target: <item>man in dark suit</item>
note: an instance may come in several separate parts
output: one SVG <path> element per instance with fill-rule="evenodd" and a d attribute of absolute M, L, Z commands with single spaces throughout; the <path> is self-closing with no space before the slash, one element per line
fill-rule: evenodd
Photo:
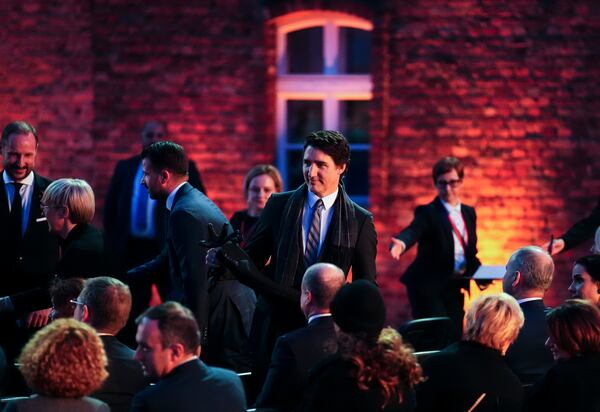
<path fill-rule="evenodd" d="M 140 365 L 134 358 L 134 351 L 119 341 L 115 336 L 124 326 L 128 318 L 131 307 L 131 294 L 127 285 L 116 279 L 108 277 L 97 277 L 86 280 L 85 285 L 78 297 L 75 309 L 74 318 L 88 324 L 96 329 L 103 343 L 108 362 L 107 368 L 109 375 L 99 390 L 92 394 L 92 396 L 108 404 L 112 412 L 125 412 L 129 411 L 133 396 L 147 385 Z"/>
<path fill-rule="evenodd" d="M 530 385 L 537 381 L 553 364 L 553 358 L 551 353 L 545 345 L 548 335 L 547 325 L 545 320 L 546 310 L 543 299 L 552 282 L 554 267 L 552 259 L 544 250 L 535 246 L 527 246 L 516 251 L 510 258 L 506 266 L 506 273 L 503 279 L 503 290 L 515 298 L 519 304 L 524 314 L 524 325 L 515 341 L 506 353 L 506 361 L 524 385 Z"/>
<path fill-rule="evenodd" d="M 347 170 L 350 157 L 350 150 L 347 140 L 340 132 L 323 130 L 311 134 L 304 141 L 303 172 L 305 183 L 294 191 L 273 194 L 266 205 L 245 248 L 254 263 L 270 280 L 282 287 L 298 291 L 305 270 L 315 262 L 326 262 L 335 264 L 347 274 L 352 267 L 352 279 L 364 279 L 375 282 L 375 263 L 377 239 L 372 214 L 355 203 L 348 197 L 340 181 Z M 250 339 L 255 351 L 255 371 L 259 382 L 264 378 L 275 339 L 282 334 L 302 326 L 305 320 L 294 299 L 283 300 L 276 296 L 274 288 L 265 288 L 256 291 L 261 295 L 257 305 Z"/>
<path fill-rule="evenodd" d="M 265 383 L 256 403 L 257 409 L 272 409 L 280 411 L 291 411 L 299 404 L 307 384 L 309 371 L 314 366 L 320 361 L 335 351 L 337 347 L 335 330 L 330 310 L 330 304 L 337 291 L 345 282 L 345 275 L 339 268 L 334 265 L 326 263 L 317 263 L 308 268 L 302 280 L 300 306 L 308 322 L 307 326 L 279 337 L 275 346 Z"/>
<path fill-rule="evenodd" d="M 432 173 L 433 181 L 438 195 L 431 203 L 416 207 L 412 223 L 392 239 L 391 254 L 396 260 L 408 249 L 418 242 L 417 257 L 400 279 L 406 286 L 412 311 L 413 319 L 438 316 L 449 316 L 453 322 L 452 338 L 457 341 L 461 336 L 464 302 L 461 288 L 468 286 L 467 278 L 473 275 L 480 265 L 477 255 L 476 213 L 474 208 L 460 202 L 460 194 L 462 189 L 464 174 L 464 165 L 455 157 L 444 157 L 434 165 Z"/>
<path fill-rule="evenodd" d="M 157 383 L 138 393 L 133 399 L 131 412 L 167 411 L 184 412 L 200 410 L 226 412 L 244 412 L 246 405 L 244 391 L 240 378 L 233 372 L 225 369 L 209 367 L 197 358 L 200 352 L 200 335 L 197 324 L 192 313 L 186 308 L 175 302 L 167 302 L 149 309 L 138 318 L 138 331 L 136 337 L 138 344 L 136 357 L 140 362 L 147 377 L 158 378 Z"/>
<path fill-rule="evenodd" d="M 203 339 L 207 339 L 207 329 L 209 313 L 208 284 L 208 268 L 205 261 L 206 250 L 199 245 L 199 241 L 209 239 L 208 226 L 210 222 L 215 228 L 221 228 L 226 224 L 226 231 L 232 231 L 227 220 L 219 208 L 202 193 L 187 183 L 188 158 L 183 148 L 172 142 L 155 142 L 142 151 L 143 174 L 142 183 L 146 188 L 151 198 L 163 203 L 169 212 L 166 230 L 166 242 L 161 253 L 151 261 L 128 271 L 128 278 L 134 282 L 141 277 L 147 277 L 155 273 L 163 274 L 170 273 L 170 289 L 167 294 L 168 298 L 179 302 L 192 310 L 201 330 Z"/>
<path fill-rule="evenodd" d="M 568 231 L 552 242 L 551 254 L 554 255 L 564 251 L 566 251 L 578 245 L 592 237 L 600 225 L 600 199 L 590 215 L 574 224 Z M 547 243 L 542 247 L 547 250 L 550 245 L 551 244 Z"/>
<path fill-rule="evenodd" d="M 20 350 L 20 346 L 27 338 L 28 332 L 21 328 L 17 328 L 17 319 L 25 315 L 25 324 L 36 323 L 36 319 L 48 316 L 49 311 L 38 311 L 28 315 L 14 312 L 14 307 L 9 296 L 28 290 L 46 286 L 58 260 L 58 243 L 56 237 L 48 231 L 47 222 L 37 220 L 43 217 L 40 202 L 44 190 L 51 181 L 34 172 L 38 143 L 38 134 L 34 127 L 23 121 L 14 121 L 5 126 L 2 132 L 1 145 L 3 160 L 3 170 L 0 182 L 0 245 L 0 262 L 2 262 L 2 281 L 0 285 L 0 344 L 6 350 L 10 365 Z"/>

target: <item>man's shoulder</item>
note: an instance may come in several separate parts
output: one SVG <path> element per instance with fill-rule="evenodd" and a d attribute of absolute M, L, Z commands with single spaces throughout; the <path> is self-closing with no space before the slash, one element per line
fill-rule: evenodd
<path fill-rule="evenodd" d="M 52 180 L 39 174 L 36 172 L 34 172 L 34 187 L 38 187 L 42 189 L 45 189 L 51 182 L 52 184 Z"/>

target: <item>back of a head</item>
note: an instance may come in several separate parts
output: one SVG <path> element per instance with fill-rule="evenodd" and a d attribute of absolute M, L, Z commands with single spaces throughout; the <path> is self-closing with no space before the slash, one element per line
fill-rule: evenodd
<path fill-rule="evenodd" d="M 77 299 L 83 289 L 85 281 L 83 278 L 74 277 L 65 279 L 57 278 L 53 281 L 49 289 L 52 305 L 51 319 L 55 320 L 59 318 L 72 317 L 75 309 L 74 305 L 70 301 L 74 299 Z"/>
<path fill-rule="evenodd" d="M 519 271 L 524 285 L 526 289 L 544 292 L 549 289 L 552 281 L 555 267 L 552 259 L 548 253 L 542 249 L 536 246 L 527 246 L 517 250 L 510 258 L 507 266 L 510 271 Z"/>
<path fill-rule="evenodd" d="M 117 334 L 125 325 L 128 319 L 130 313 L 132 302 L 132 297 L 128 286 L 119 280 L 111 277 L 97 277 L 86 280 L 84 288 L 80 295 L 80 301 L 88 306 L 89 314 L 89 324 L 100 332 L 112 334 Z"/>
<path fill-rule="evenodd" d="M 305 273 L 302 282 L 306 290 L 310 291 L 312 296 L 312 300 L 317 308 L 327 312 L 335 295 L 345 282 L 345 276 L 343 271 L 338 267 L 329 263 L 318 263 L 309 267 Z"/>
<path fill-rule="evenodd" d="M 69 208 L 69 219 L 73 224 L 88 223 L 92 222 L 95 212 L 95 199 L 93 191 L 89 184 L 85 180 L 70 178 L 62 178 L 52 182 L 45 190 L 41 200 L 42 203 L 49 206 L 65 206 Z"/>
<path fill-rule="evenodd" d="M 340 132 L 331 130 L 321 130 L 312 133 L 305 138 L 304 147 L 304 152 L 308 146 L 316 148 L 328 155 L 331 156 L 336 165 L 340 166 L 344 164 L 348 165 L 350 161 L 350 147 L 346 138 Z"/>
<path fill-rule="evenodd" d="M 189 309 L 176 302 L 168 301 L 156 306 L 149 308 L 136 319 L 136 323 L 140 324 L 144 318 L 157 321 L 161 336 L 163 349 L 164 348 L 174 343 L 180 343 L 183 347 L 186 354 L 195 354 L 200 345 L 201 339 L 200 332 L 197 323 L 193 314 Z"/>
<path fill-rule="evenodd" d="M 155 171 L 168 170 L 177 175 L 183 176 L 188 174 L 189 161 L 185 151 L 182 146 L 170 141 L 159 141 L 151 144 L 143 149 L 141 155 L 142 159 L 149 159 L 151 166 Z"/>
<path fill-rule="evenodd" d="M 78 398 L 86 396 L 99 389 L 108 374 L 106 370 L 107 361 L 102 342 L 94 330 L 89 326 L 73 319 L 58 319 L 36 333 L 23 350 L 19 358 L 20 370 L 30 388 L 35 392 L 42 395 L 61 398 Z"/>
<path fill-rule="evenodd" d="M 517 301 L 511 296 L 505 293 L 485 295 L 475 300 L 469 308 L 466 314 L 466 325 L 464 333 L 464 339 L 468 341 L 473 341 L 497 350 L 502 351 L 506 350 L 511 343 L 515 340 L 520 330 L 524 323 L 524 315 Z"/>
<path fill-rule="evenodd" d="M 600 353 L 600 308 L 593 304 L 585 300 L 577 299 L 572 299 L 566 301 L 559 306 L 551 310 L 546 317 L 549 329 L 550 336 L 556 345 L 571 356 L 581 355 L 596 354 Z"/>

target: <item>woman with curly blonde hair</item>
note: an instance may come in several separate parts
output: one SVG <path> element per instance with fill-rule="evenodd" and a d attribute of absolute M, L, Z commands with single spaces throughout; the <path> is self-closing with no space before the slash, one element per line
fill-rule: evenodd
<path fill-rule="evenodd" d="M 23 350 L 19 358 L 20 370 L 27 384 L 34 393 L 31 397 L 10 402 L 5 410 L 7 412 L 25 412 L 29 411 L 48 412 L 106 412 L 110 410 L 105 403 L 86 396 L 100 388 L 108 374 L 106 370 L 107 361 L 102 342 L 94 330 L 87 325 L 73 319 L 58 319 L 36 333 Z"/>
<path fill-rule="evenodd" d="M 415 406 L 413 387 L 422 380 L 421 369 L 410 347 L 403 344 L 401 336 L 392 328 L 383 328 L 386 314 L 384 302 L 378 288 L 372 283 L 365 280 L 358 280 L 342 287 L 336 295 L 331 304 L 331 311 L 334 321 L 338 328 L 338 352 L 315 367 L 306 394 L 302 410 L 307 411 L 382 412 L 413 411 Z"/>

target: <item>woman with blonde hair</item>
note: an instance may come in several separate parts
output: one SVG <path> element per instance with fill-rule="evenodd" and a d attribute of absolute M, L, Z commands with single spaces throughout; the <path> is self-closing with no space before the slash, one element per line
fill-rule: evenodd
<path fill-rule="evenodd" d="M 500 411 L 520 411 L 523 399 L 523 390 L 518 378 L 507 365 L 503 358 L 508 348 L 516 338 L 524 322 L 524 316 L 516 300 L 506 293 L 490 295 L 484 295 L 473 302 L 469 308 L 465 317 L 465 328 L 462 341 L 453 344 L 422 362 L 426 381 L 417 388 L 417 397 L 418 411 Z"/>
<path fill-rule="evenodd" d="M 45 412 L 110 412 L 108 405 L 96 399 L 87 396 L 99 389 L 108 375 L 106 369 L 107 361 L 102 342 L 96 333 L 90 326 L 72 319 L 57 319 L 43 329 L 37 332 L 24 348 L 19 358 L 20 370 L 27 384 L 35 394 L 28 398 L 12 401 L 7 406 L 4 412 L 26 412 L 30 411 Z"/>

